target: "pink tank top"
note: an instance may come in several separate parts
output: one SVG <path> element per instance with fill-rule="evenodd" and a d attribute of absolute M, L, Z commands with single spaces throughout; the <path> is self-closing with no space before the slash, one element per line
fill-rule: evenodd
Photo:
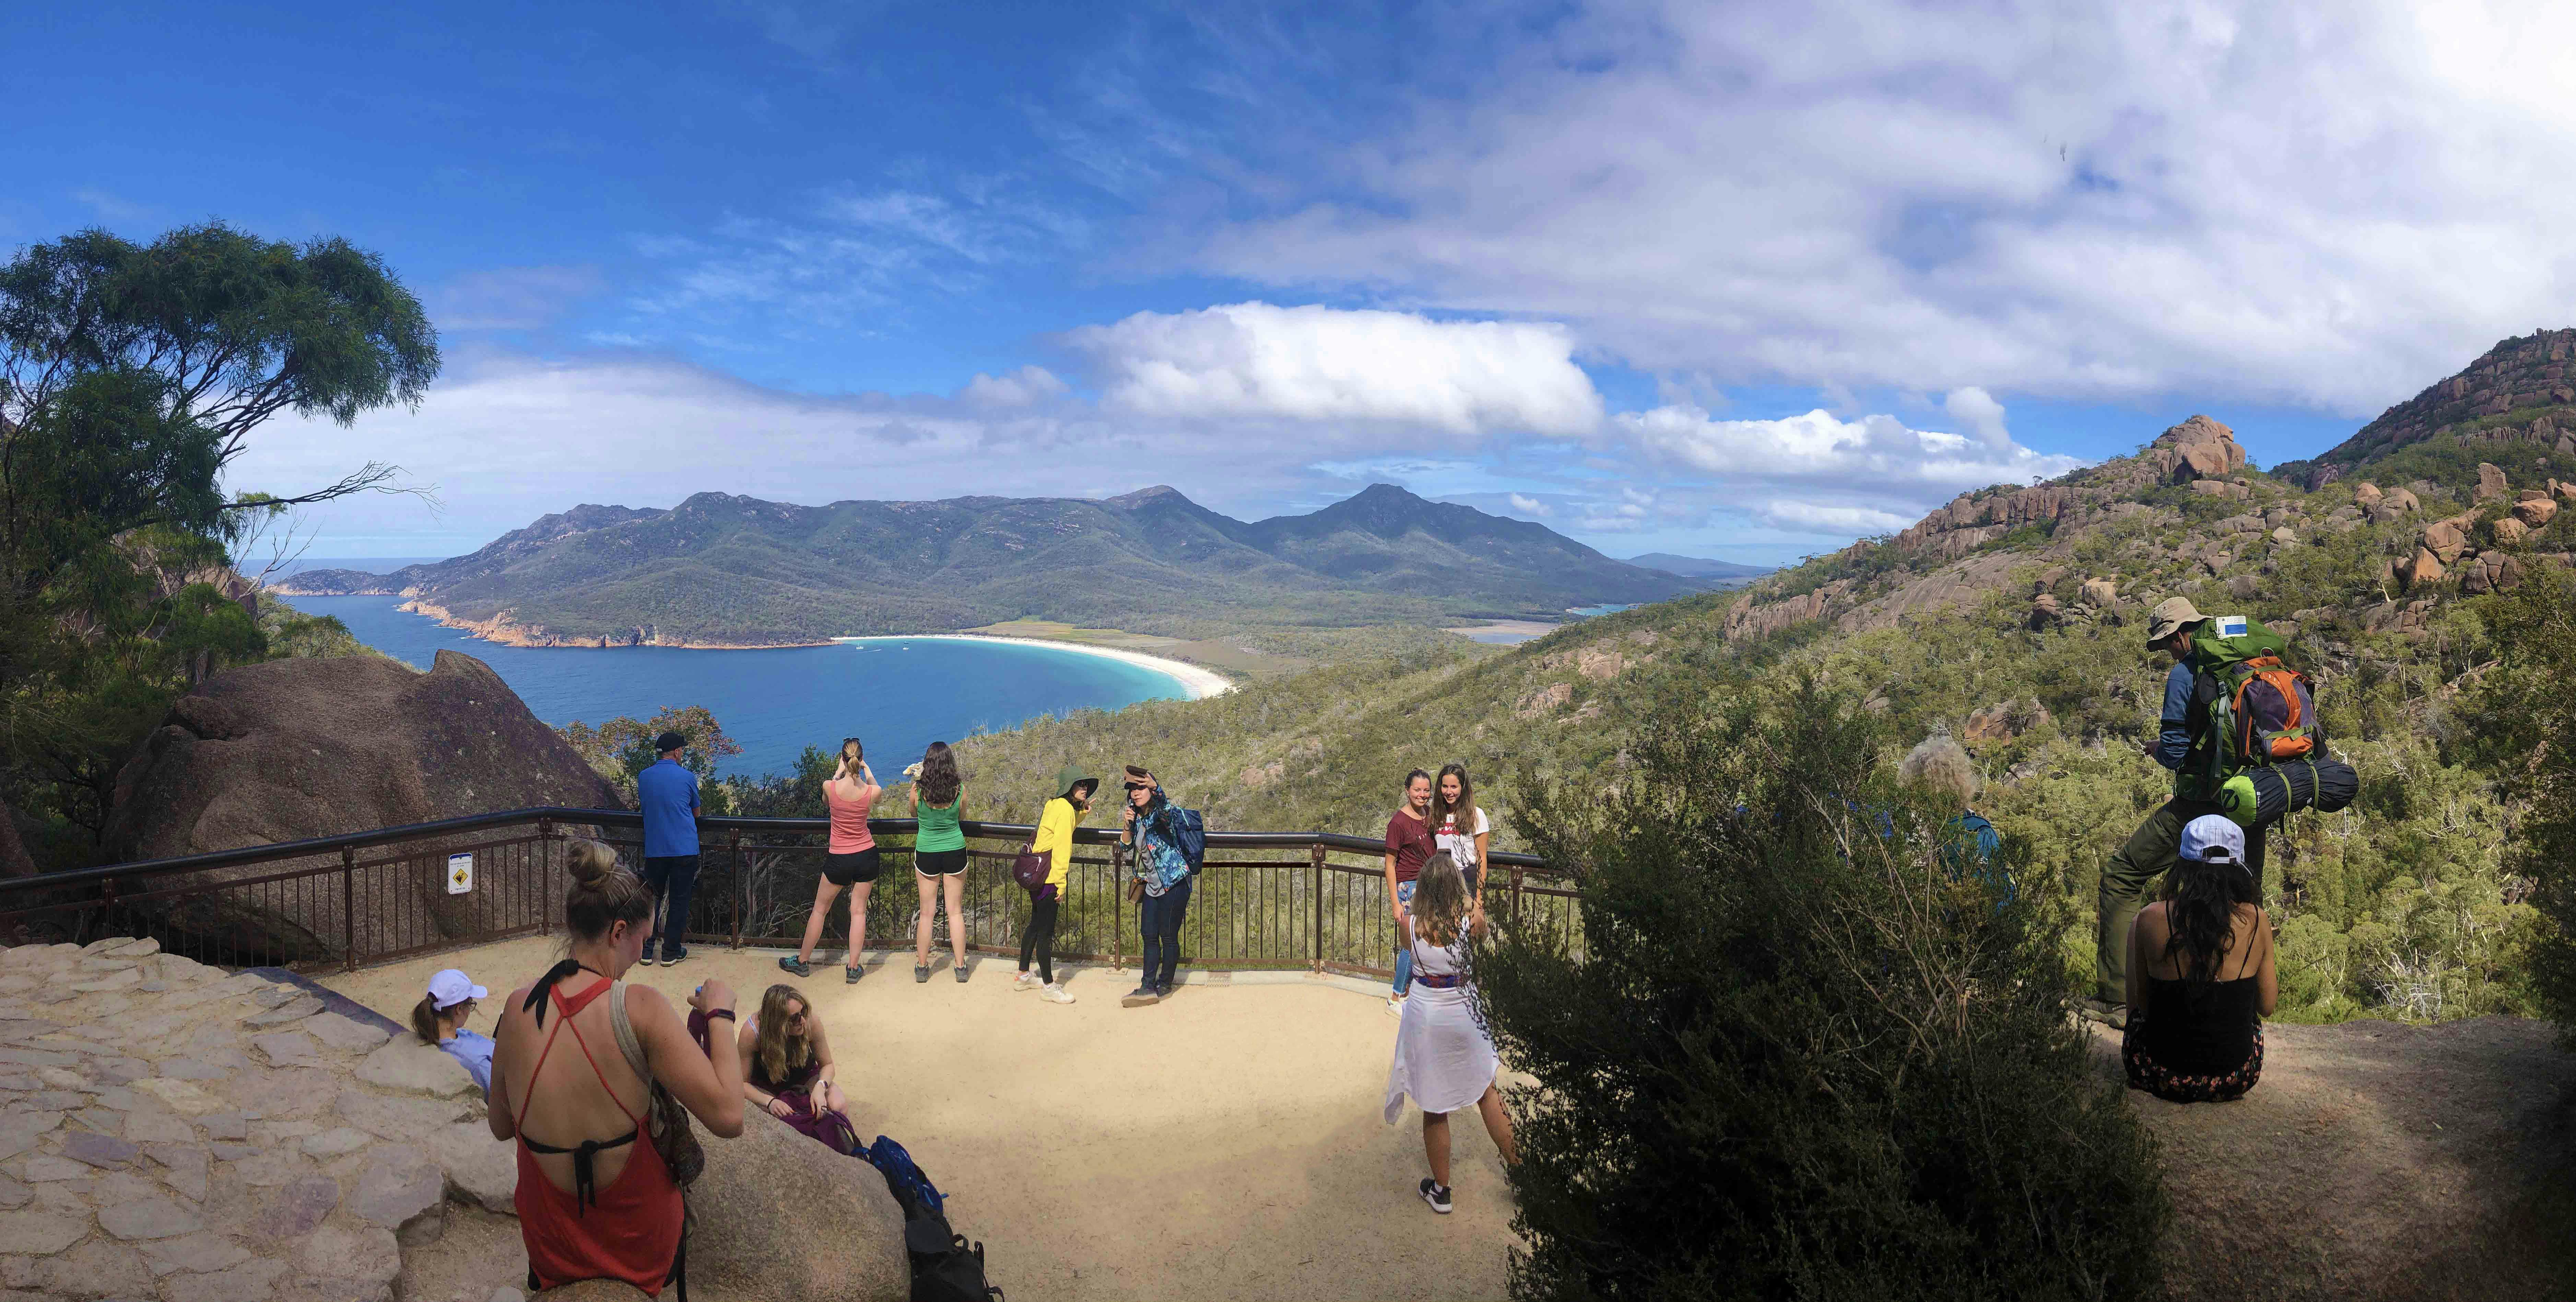
<path fill-rule="evenodd" d="M 825 801 L 829 813 L 831 828 L 827 849 L 830 854 L 851 854 L 873 849 L 875 845 L 867 817 L 875 796 L 882 790 L 874 785 L 861 786 L 861 799 L 844 800 L 836 794 L 836 784 L 827 781 L 824 788 Z"/>

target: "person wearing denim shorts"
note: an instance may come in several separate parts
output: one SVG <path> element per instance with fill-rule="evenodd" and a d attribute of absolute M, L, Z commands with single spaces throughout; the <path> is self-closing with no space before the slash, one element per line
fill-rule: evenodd
<path fill-rule="evenodd" d="M 1434 779 L 1426 772 L 1417 768 L 1408 774 L 1404 788 L 1405 805 L 1390 818 L 1385 839 L 1385 877 L 1389 894 L 1391 912 L 1401 934 L 1416 880 L 1425 861 L 1437 848 L 1429 815 Z M 1389 1012 L 1399 1012 L 1410 985 L 1413 963 L 1409 946 L 1395 949 L 1394 976 L 1388 1004 Z"/>

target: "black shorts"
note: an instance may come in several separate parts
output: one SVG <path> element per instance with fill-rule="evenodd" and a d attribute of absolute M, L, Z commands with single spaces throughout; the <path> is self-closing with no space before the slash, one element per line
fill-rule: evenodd
<path fill-rule="evenodd" d="M 857 883 L 871 883 L 879 876 L 880 858 L 878 849 L 872 847 L 862 851 L 843 854 L 826 853 L 823 864 L 823 875 L 835 887 L 847 887 Z"/>
<path fill-rule="evenodd" d="M 914 865 L 917 874 L 924 876 L 940 876 L 964 873 L 968 865 L 968 851 L 962 847 L 954 850 L 915 852 Z"/>

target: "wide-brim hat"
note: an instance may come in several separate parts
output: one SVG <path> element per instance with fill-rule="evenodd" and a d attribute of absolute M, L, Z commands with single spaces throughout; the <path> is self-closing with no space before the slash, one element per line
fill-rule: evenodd
<path fill-rule="evenodd" d="M 2187 598 L 2176 596 L 2159 603 L 2149 613 L 2146 642 L 2149 649 L 2156 649 L 2177 630 L 2207 619 Z"/>

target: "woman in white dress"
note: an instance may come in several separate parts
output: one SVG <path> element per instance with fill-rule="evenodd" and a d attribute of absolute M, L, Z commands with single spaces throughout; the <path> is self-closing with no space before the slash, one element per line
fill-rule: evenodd
<path fill-rule="evenodd" d="M 1413 961 L 1415 991 L 1405 1004 L 1387 1084 L 1384 1115 L 1390 1126 L 1400 1118 L 1408 1095 L 1423 1112 L 1423 1139 L 1431 1175 L 1420 1183 L 1419 1194 L 1440 1214 L 1452 1211 L 1449 1114 L 1472 1106 L 1478 1110 L 1506 1165 L 1516 1162 L 1513 1134 L 1495 1080 L 1499 1063 L 1493 1041 L 1476 1001 L 1468 959 L 1470 942 L 1486 935 L 1486 922 L 1479 902 L 1469 894 L 1458 866 L 1447 852 L 1437 852 L 1428 857 L 1417 882 L 1412 906 L 1402 925 Z"/>

